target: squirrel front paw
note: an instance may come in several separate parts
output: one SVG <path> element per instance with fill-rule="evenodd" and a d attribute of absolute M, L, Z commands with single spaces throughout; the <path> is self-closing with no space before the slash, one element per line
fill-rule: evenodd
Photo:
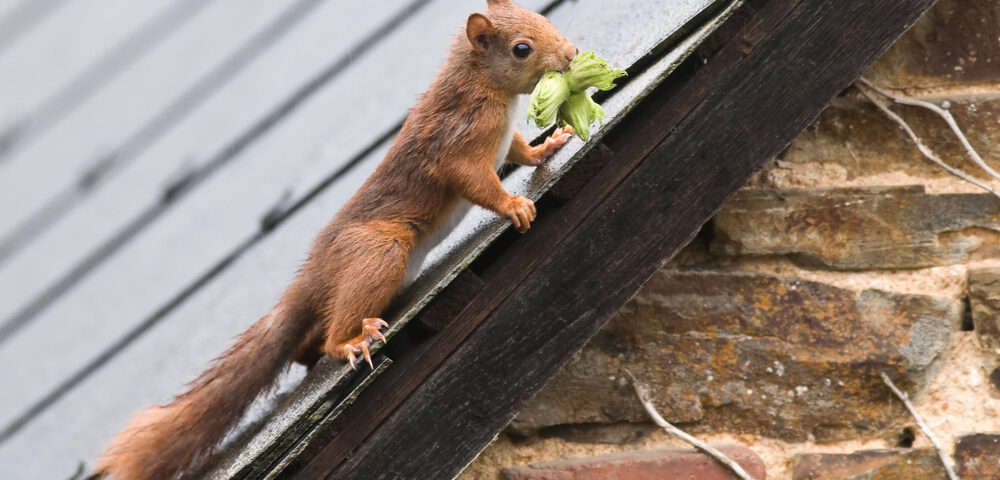
<path fill-rule="evenodd" d="M 530 227 L 531 222 L 536 218 L 536 209 L 533 202 L 529 199 L 522 196 L 511 196 L 504 213 L 512 222 L 514 227 L 521 233 L 525 233 Z"/>
<path fill-rule="evenodd" d="M 573 133 L 572 126 L 566 125 L 565 126 L 556 128 L 554 132 L 540 145 L 533 147 L 531 157 L 531 165 L 538 166 L 553 155 L 569 141 Z"/>

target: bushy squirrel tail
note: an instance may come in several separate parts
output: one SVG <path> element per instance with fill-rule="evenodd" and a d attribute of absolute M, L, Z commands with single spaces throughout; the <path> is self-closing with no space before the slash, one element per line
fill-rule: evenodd
<path fill-rule="evenodd" d="M 304 319 L 279 305 L 244 332 L 227 352 L 215 360 L 210 368 L 191 384 L 187 392 L 178 396 L 168 405 L 150 407 L 136 414 L 124 430 L 115 437 L 102 455 L 94 471 L 94 477 L 112 480 L 172 480 L 202 462 L 221 439 L 241 418 L 244 412 L 257 396 L 269 391 L 289 363 L 307 328 Z"/>

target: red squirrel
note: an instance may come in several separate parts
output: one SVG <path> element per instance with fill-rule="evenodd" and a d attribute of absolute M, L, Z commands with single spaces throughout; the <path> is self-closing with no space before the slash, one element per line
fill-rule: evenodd
<path fill-rule="evenodd" d="M 94 477 L 118 480 L 169 480 L 188 476 L 237 422 L 253 399 L 272 388 L 282 371 L 293 361 L 311 366 L 325 354 L 354 366 L 361 357 L 371 365 L 370 345 L 385 339 L 380 330 L 388 325 L 379 317 L 396 291 L 417 272 L 428 250 L 459 221 L 473 203 L 510 219 L 517 231 L 526 232 L 537 214 L 532 200 L 505 192 L 497 172 L 504 162 L 537 167 L 568 141 L 573 130 L 559 127 L 542 145 L 530 146 L 514 126 L 517 95 L 530 93 L 543 72 L 566 69 L 578 50 L 546 19 L 507 0 L 488 0 L 488 11 L 470 15 L 428 91 L 418 99 L 381 164 L 315 239 L 307 261 L 275 307 L 240 336 L 235 344 L 168 406 L 153 406 L 135 415 L 125 429 L 113 439 L 94 470 Z"/>

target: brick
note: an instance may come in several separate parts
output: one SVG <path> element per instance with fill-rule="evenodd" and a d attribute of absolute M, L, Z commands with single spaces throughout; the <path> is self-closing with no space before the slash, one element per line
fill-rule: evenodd
<path fill-rule="evenodd" d="M 663 270 L 657 273 L 605 328 L 522 410 L 509 428 L 525 436 L 554 425 L 628 422 L 648 420 L 623 372 L 626 367 L 651 389 L 652 399 L 667 420 L 694 428 L 743 432 L 790 440 L 851 438 L 883 430 L 906 416 L 903 407 L 890 395 L 877 374 L 885 370 L 912 393 L 924 386 L 949 348 L 951 332 L 960 322 L 960 302 L 936 297 L 897 294 L 874 290 L 852 291 L 817 282 L 748 272 Z"/>
<path fill-rule="evenodd" d="M 502 480 L 722 480 L 732 480 L 730 471 L 706 455 L 690 450 L 657 450 L 655 451 L 629 452 L 593 457 L 543 463 L 527 466 L 508 467 L 502 470 L 500 476 Z M 716 447 L 738 463 L 756 480 L 764 480 L 766 476 L 764 463 L 752 450 L 742 447 Z"/>
<path fill-rule="evenodd" d="M 713 253 L 723 255 L 783 255 L 805 267 L 820 267 L 844 270 L 905 269 L 947 265 L 1000 256 L 1000 203 L 991 194 L 927 194 L 922 186 L 786 190 L 760 189 L 738 191 L 716 216 L 714 222 L 716 236 L 711 247 Z"/>

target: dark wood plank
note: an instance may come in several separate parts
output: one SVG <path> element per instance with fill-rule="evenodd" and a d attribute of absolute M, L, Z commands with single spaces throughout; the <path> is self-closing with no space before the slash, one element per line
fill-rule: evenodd
<path fill-rule="evenodd" d="M 510 420 L 516 412 L 666 259 L 687 243 L 726 198 L 805 127 L 835 94 L 848 85 L 928 7 L 934 0 L 804 0 L 770 34 L 738 39 L 761 39 L 755 48 L 742 48 L 750 55 L 725 73 L 704 100 L 617 185 L 606 199 L 542 261 L 511 248 L 509 261 L 536 263 L 496 309 L 468 311 L 452 327 L 466 326 L 470 317 L 490 315 L 459 348 L 446 359 L 329 478 L 448 478 L 457 474 Z M 348 414 L 356 418 L 386 410 L 373 395 L 385 383 L 432 360 L 422 356 L 404 359 L 367 391 Z M 619 154 L 633 148 L 644 129 L 630 120 L 605 143 Z M 324 478 L 347 450 L 325 450 L 300 477 Z M 662 91 L 652 99 L 674 96 L 684 88 Z M 451 327 L 428 344 L 451 336 Z M 601 173 L 594 181 L 602 183 L 606 177 Z M 484 275 L 490 293 L 491 277 Z M 556 221 L 543 221 L 546 229 Z M 520 244 L 530 243 L 531 233 Z"/>
<path fill-rule="evenodd" d="M 481 293 L 484 287 L 484 281 L 470 270 L 466 269 L 461 272 L 424 310 L 419 316 L 419 320 L 426 326 L 435 331 L 444 330 L 458 315 L 465 306 Z"/>
<path fill-rule="evenodd" d="M 609 161 L 614 157 L 614 153 L 604 143 L 600 143 L 584 158 L 577 162 L 569 172 L 561 178 L 546 195 L 558 202 L 565 203 L 573 199 L 591 179 L 595 177 L 605 165 Z"/>

